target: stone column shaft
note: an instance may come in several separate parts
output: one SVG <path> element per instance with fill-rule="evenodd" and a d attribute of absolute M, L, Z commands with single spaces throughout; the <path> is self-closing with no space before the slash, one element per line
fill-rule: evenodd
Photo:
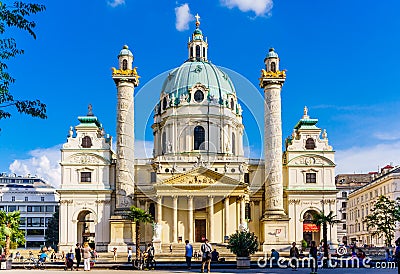
<path fill-rule="evenodd" d="M 157 211 L 156 222 L 157 224 L 161 224 L 162 222 L 162 198 L 163 197 L 159 196 L 157 198 Z"/>
<path fill-rule="evenodd" d="M 133 97 L 134 89 L 134 83 L 127 81 L 122 81 L 122 80 L 117 83 L 117 131 L 116 129 L 117 139 L 116 146 L 117 150 L 116 173 L 116 209 L 127 208 L 132 204 L 132 199 L 134 192 L 134 101 Z"/>
<path fill-rule="evenodd" d="M 188 239 L 191 244 L 193 241 L 193 226 L 194 222 L 193 213 L 193 196 L 188 196 L 188 223 L 189 221 L 188 228 Z"/>
<path fill-rule="evenodd" d="M 173 236 L 172 241 L 175 243 L 177 243 L 178 239 L 178 196 L 173 196 L 173 217 L 172 232 Z"/>
<path fill-rule="evenodd" d="M 245 222 L 245 199 L 242 197 L 240 201 L 240 223 L 242 226 Z"/>
<path fill-rule="evenodd" d="M 214 242 L 214 198 L 213 196 L 209 196 L 209 202 L 208 200 L 209 206 L 209 237 L 208 235 L 209 239 L 210 242 Z"/>
<path fill-rule="evenodd" d="M 228 236 L 229 230 L 228 231 L 229 225 L 229 196 L 227 196 L 224 201 L 224 214 L 225 212 L 224 221 L 224 232 L 225 232 L 224 236 Z"/>
<path fill-rule="evenodd" d="M 265 206 L 267 215 L 284 215 L 283 202 L 283 189 L 282 166 L 282 137 L 281 104 L 281 98 L 280 94 L 282 85 L 280 82 L 269 81 L 264 85 L 265 99 L 264 104 L 265 108 L 264 117 L 265 121 L 264 134 L 265 175 Z"/>

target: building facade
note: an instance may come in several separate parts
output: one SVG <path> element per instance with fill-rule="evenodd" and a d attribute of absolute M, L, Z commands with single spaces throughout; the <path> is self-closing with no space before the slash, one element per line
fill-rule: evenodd
<path fill-rule="evenodd" d="M 387 167 L 382 168 L 380 172 L 372 175 L 370 183 L 367 184 L 350 193 L 348 197 L 347 212 L 348 212 L 346 221 L 347 225 L 347 238 L 350 243 L 355 243 L 359 246 L 365 245 L 384 246 L 385 239 L 371 234 L 372 230 L 367 228 L 367 225 L 364 221 L 367 215 L 371 214 L 371 210 L 381 194 L 392 200 L 396 200 L 400 195 L 400 167 L 385 166 Z M 397 239 L 400 235 L 398 223 L 395 234 L 395 239 Z"/>
<path fill-rule="evenodd" d="M 152 127 L 154 139 L 153 158 L 140 160 L 133 157 L 134 153 L 134 90 L 139 84 L 139 77 L 133 65 L 133 54 L 125 45 L 118 56 L 119 68 L 113 68 L 112 76 L 117 88 L 117 127 L 116 154 L 111 149 L 111 138 L 105 136 L 103 127 L 90 110 L 87 116 L 78 117 L 80 124 L 72 129 L 62 151 L 62 184 L 59 192 L 61 196 L 61 218 L 67 221 L 60 235 L 60 247 L 66 250 L 79 241 L 95 241 L 98 250 L 111 250 L 116 246 L 120 251 L 133 244 L 133 234 L 132 223 L 127 220 L 126 213 L 131 205 L 143 208 L 155 217 L 155 224 L 142 226 L 142 240 L 146 242 L 152 241 L 158 251 L 175 244 L 183 243 L 187 239 L 192 242 L 200 242 L 207 238 L 213 243 L 225 243 L 229 235 L 239 229 L 248 229 L 256 233 L 264 250 L 286 248 L 293 240 L 300 243 L 303 238 L 321 240 L 319 228 L 303 224 L 311 222 L 312 213 L 332 210 L 335 204 L 336 190 L 334 182 L 334 152 L 329 144 L 325 133 L 316 127 L 317 119 L 311 119 L 306 112 L 294 129 L 293 136 L 288 139 L 285 152 L 282 152 L 281 90 L 286 78 L 285 70 L 280 70 L 278 54 L 272 48 L 267 54 L 259 81 L 265 97 L 265 159 L 254 160 L 244 157 L 242 110 L 238 97 L 242 91 L 237 91 L 228 74 L 208 60 L 208 43 L 199 27 L 200 23 L 197 18 L 196 27 L 188 43 L 188 59 L 179 67 L 171 71 L 163 84 L 158 101 L 154 108 L 154 121 Z M 332 244 L 337 240 L 335 227 L 330 233 Z M 314 232 L 304 231 L 305 226 Z"/>
<path fill-rule="evenodd" d="M 39 247 L 45 244 L 45 238 L 47 226 L 49 221 L 58 208 L 59 196 L 54 187 L 53 187 L 39 178 L 28 175 L 29 176 L 10 176 L 6 174 L 0 174 L 0 186 L 1 190 L 0 195 L 0 210 L 8 212 L 20 211 L 20 228 L 25 231 L 25 235 L 26 239 L 25 248 Z"/>
<path fill-rule="evenodd" d="M 347 236 L 347 220 L 346 222 L 348 211 L 348 197 L 351 192 L 369 183 L 371 179 L 372 174 L 368 173 L 369 174 L 339 174 L 335 177 L 335 181 L 336 187 L 338 191 L 337 196 L 336 219 L 340 221 L 337 225 L 337 232 L 338 242 L 346 245 L 350 243 L 349 242 Z"/>

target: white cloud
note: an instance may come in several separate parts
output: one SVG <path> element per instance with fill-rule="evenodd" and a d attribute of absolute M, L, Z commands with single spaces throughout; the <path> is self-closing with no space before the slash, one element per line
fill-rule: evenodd
<path fill-rule="evenodd" d="M 111 0 L 113 1 L 108 1 L 107 4 L 112 7 L 116 7 L 122 5 L 126 4 L 125 3 L 125 0 Z"/>
<path fill-rule="evenodd" d="M 180 6 L 175 8 L 176 21 L 175 25 L 177 30 L 179 31 L 183 31 L 189 29 L 189 22 L 190 22 L 194 20 L 194 16 L 190 13 L 190 9 L 188 4 L 186 3 Z"/>
<path fill-rule="evenodd" d="M 59 163 L 61 155 L 60 149 L 62 145 L 58 145 L 50 148 L 41 148 L 30 151 L 29 154 L 32 157 L 25 159 L 17 159 L 9 165 L 9 170 L 17 175 L 25 175 L 30 174 L 37 177 L 42 178 L 48 183 L 56 187 L 60 186 L 61 180 L 61 169 Z"/>
<path fill-rule="evenodd" d="M 393 142 L 389 144 L 379 144 L 371 146 L 363 147 L 355 147 L 343 150 L 338 150 L 336 153 L 336 161 L 337 165 L 336 170 L 336 174 L 351 173 L 366 173 L 372 171 L 378 171 L 378 166 L 381 168 L 388 164 L 393 163 L 393 165 L 400 165 L 400 141 L 396 142 Z"/>
<path fill-rule="evenodd" d="M 264 15 L 268 13 L 272 10 L 273 4 L 273 0 L 220 0 L 221 4 L 231 9 L 236 7 L 240 10 L 244 12 L 252 11 L 257 15 L 255 16 L 260 16 Z"/>

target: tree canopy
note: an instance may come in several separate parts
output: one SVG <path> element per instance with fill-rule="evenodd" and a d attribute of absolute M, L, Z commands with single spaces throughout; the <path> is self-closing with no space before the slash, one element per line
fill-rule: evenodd
<path fill-rule="evenodd" d="M 143 223 L 151 223 L 155 222 L 153 216 L 144 210 L 140 208 L 133 206 L 130 209 L 128 216 L 129 220 L 133 221 L 135 224 L 135 232 L 136 238 L 135 236 L 136 254 L 136 259 L 140 258 L 140 224 Z"/>
<path fill-rule="evenodd" d="M 396 226 L 396 221 L 400 221 L 400 216 L 399 212 L 400 206 L 399 200 L 391 200 L 385 196 L 381 195 L 371 209 L 370 214 L 366 216 L 364 221 L 367 225 L 368 229 L 372 228 L 373 230 L 371 233 L 372 236 L 385 237 L 385 245 L 390 247 L 393 239 L 394 239 Z"/>
<path fill-rule="evenodd" d="M 16 211 L 7 213 L 4 211 L 0 211 L 0 237 L 5 240 L 5 253 L 7 258 L 10 253 L 10 246 L 11 242 L 17 243 L 17 244 L 21 245 L 25 243 L 25 238 L 24 231 L 19 229 L 20 223 L 20 212 Z"/>
<path fill-rule="evenodd" d="M 16 56 L 24 53 L 24 50 L 17 48 L 16 40 L 11 37 L 6 37 L 7 30 L 13 27 L 28 32 L 36 40 L 36 35 L 34 31 L 36 23 L 28 19 L 29 16 L 45 10 L 45 5 L 26 3 L 19 1 L 14 2 L 12 5 L 8 5 L 0 1 L 0 119 L 9 118 L 13 115 L 12 114 L 10 109 L 14 108 L 17 112 L 42 119 L 47 118 L 46 111 L 46 105 L 39 100 L 30 100 L 16 99 L 9 90 L 10 84 L 14 83 L 15 80 L 8 71 L 7 61 Z"/>

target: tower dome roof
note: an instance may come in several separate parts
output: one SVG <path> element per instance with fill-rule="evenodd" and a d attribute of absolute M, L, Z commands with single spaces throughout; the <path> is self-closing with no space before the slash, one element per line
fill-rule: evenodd
<path fill-rule="evenodd" d="M 126 45 L 124 45 L 118 56 L 118 57 L 123 56 L 133 56 L 132 52 L 130 51 L 128 46 Z"/>
<path fill-rule="evenodd" d="M 208 96 L 209 96 L 215 99 L 226 99 L 228 94 L 236 94 L 234 86 L 228 75 L 216 66 L 208 62 L 198 61 L 188 61 L 171 71 L 163 84 L 161 95 L 166 94 L 173 94 L 175 98 L 187 94 L 190 89 L 194 86 L 199 85 L 203 86 L 208 92 Z"/>
<path fill-rule="evenodd" d="M 274 50 L 274 48 L 270 48 L 268 53 L 267 54 L 266 58 L 279 58 L 278 55 Z"/>

